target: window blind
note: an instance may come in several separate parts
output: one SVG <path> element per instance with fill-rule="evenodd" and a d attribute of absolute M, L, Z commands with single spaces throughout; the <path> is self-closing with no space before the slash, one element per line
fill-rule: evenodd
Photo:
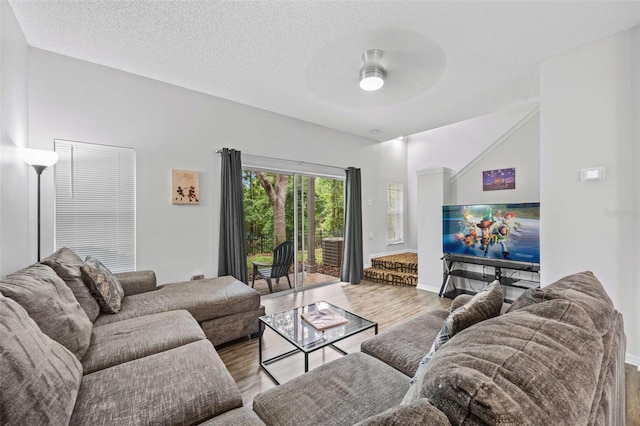
<path fill-rule="evenodd" d="M 55 191 L 55 248 L 69 247 L 83 259 L 89 255 L 96 257 L 113 272 L 135 271 L 136 267 L 136 186 L 135 175 L 136 154 L 134 149 L 60 140 L 54 140 L 54 149 L 59 155 L 59 160 L 54 169 Z"/>

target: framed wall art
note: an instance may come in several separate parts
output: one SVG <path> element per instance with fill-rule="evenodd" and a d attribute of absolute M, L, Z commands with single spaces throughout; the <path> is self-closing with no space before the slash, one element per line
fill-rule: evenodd
<path fill-rule="evenodd" d="M 172 169 L 172 204 L 191 205 L 198 205 L 200 197 L 199 172 L 195 171 L 182 170 Z"/>
<path fill-rule="evenodd" d="M 483 176 L 483 191 L 504 190 L 515 189 L 515 168 L 504 168 L 506 169 L 501 169 L 485 171 L 482 172 Z"/>

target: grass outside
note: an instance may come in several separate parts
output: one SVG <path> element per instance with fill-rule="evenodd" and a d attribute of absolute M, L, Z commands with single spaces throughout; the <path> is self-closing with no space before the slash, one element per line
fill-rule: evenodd
<path fill-rule="evenodd" d="M 247 257 L 247 266 L 249 274 L 251 274 L 253 270 L 253 262 L 268 264 L 272 263 L 273 257 L 273 253 L 266 253 L 264 254 L 259 254 Z M 316 263 L 322 263 L 322 248 L 317 248 L 315 251 Z M 300 259 L 302 256 L 302 250 L 298 250 L 298 258 Z"/>

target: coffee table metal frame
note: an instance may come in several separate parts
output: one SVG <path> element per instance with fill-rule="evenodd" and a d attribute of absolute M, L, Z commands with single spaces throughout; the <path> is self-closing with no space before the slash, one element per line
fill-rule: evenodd
<path fill-rule="evenodd" d="M 285 311 L 263 316 L 259 318 L 261 330 L 259 341 L 259 362 L 260 366 L 276 385 L 281 384 L 268 369 L 268 365 L 300 352 L 304 353 L 305 373 L 309 371 L 309 354 L 328 346 L 332 348 L 343 355 L 348 353 L 334 345 L 340 341 L 372 328 L 377 336 L 378 332 L 378 323 L 369 320 L 346 310 L 324 301 L 311 304 Z M 327 307 L 331 308 L 339 314 L 348 319 L 350 323 L 320 331 L 316 329 L 301 318 L 300 314 Z M 263 335 L 265 326 L 269 328 L 296 348 L 295 349 L 267 359 L 263 359 Z M 289 334 L 281 327 L 273 324 L 274 320 L 283 319 L 294 323 L 293 327 L 289 327 Z"/>

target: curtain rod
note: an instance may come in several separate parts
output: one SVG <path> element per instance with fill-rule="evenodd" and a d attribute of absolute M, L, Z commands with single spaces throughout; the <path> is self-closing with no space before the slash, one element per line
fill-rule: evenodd
<path fill-rule="evenodd" d="M 277 161 L 293 164 L 302 165 L 307 165 L 323 167 L 339 170 L 344 172 L 346 169 L 346 167 L 343 168 L 324 164 L 304 161 L 283 159 L 279 158 L 247 154 L 250 157 L 261 159 Z M 220 154 L 222 151 L 222 149 L 217 149 L 215 153 Z"/>

